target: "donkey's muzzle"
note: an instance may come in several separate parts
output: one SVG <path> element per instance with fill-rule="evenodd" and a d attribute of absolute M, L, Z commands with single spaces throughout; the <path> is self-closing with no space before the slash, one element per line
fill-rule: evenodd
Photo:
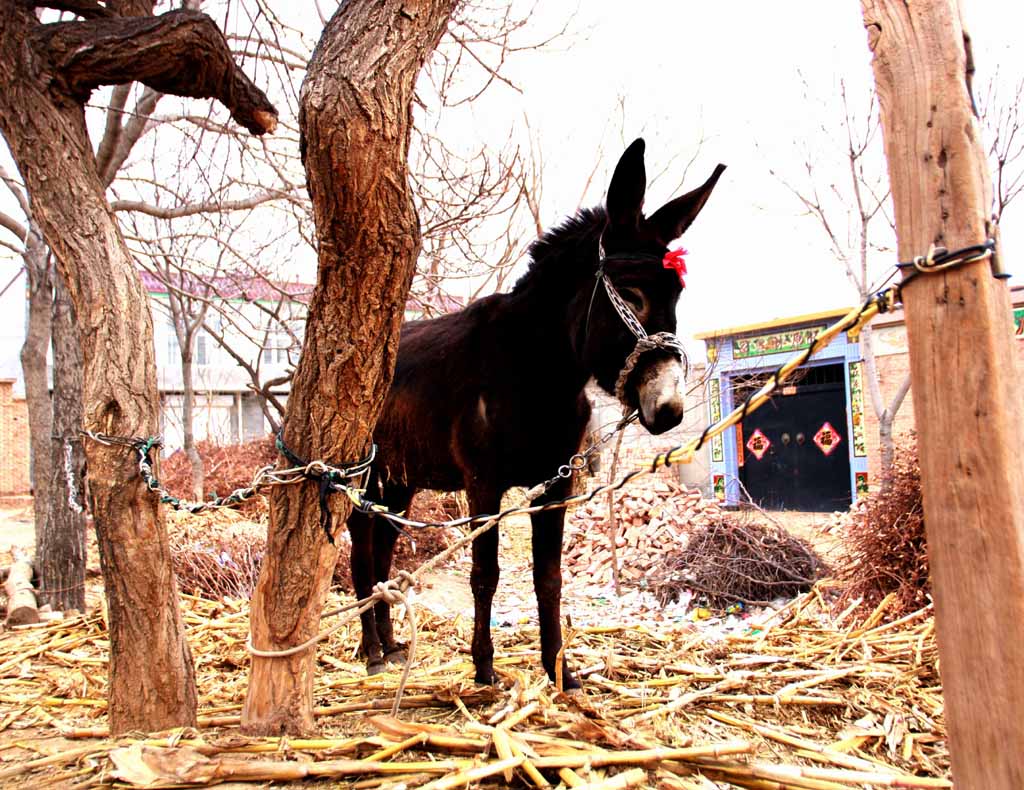
<path fill-rule="evenodd" d="M 639 415 L 641 424 L 652 434 L 660 434 L 670 430 L 681 423 L 684 413 L 684 399 L 682 387 L 684 367 L 676 357 L 661 358 L 641 373 L 638 391 Z"/>

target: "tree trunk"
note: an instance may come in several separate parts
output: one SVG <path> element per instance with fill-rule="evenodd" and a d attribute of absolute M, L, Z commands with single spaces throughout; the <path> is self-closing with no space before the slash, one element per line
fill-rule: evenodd
<path fill-rule="evenodd" d="M 924 511 L 933 584 L 944 699 L 954 777 L 958 790 L 1020 790 L 1024 785 L 1024 725 L 1024 666 L 1020 647 L 1024 640 L 1024 475 L 1019 446 L 1024 423 L 1016 345 L 1008 320 L 1012 306 L 1006 282 L 994 278 L 989 260 L 918 276 L 903 288 L 920 459 Z M 983 242 L 995 232 L 989 220 L 991 189 L 970 87 L 974 64 L 957 0 L 861 0 L 880 103 L 885 149 L 892 188 L 900 261 L 926 254 L 933 243 L 954 251 Z"/>
<path fill-rule="evenodd" d="M 157 394 L 151 318 L 146 296 L 129 253 L 105 203 L 79 107 L 61 105 L 37 92 L 35 80 L 21 77 L 17 91 L 4 84 L 2 116 L 6 135 L 32 197 L 33 211 L 51 245 L 76 307 L 84 362 L 83 396 L 85 428 L 97 432 L 126 437 L 155 435 L 158 427 Z M 157 498 L 151 495 L 140 478 L 134 450 L 87 441 L 85 450 L 89 472 L 90 507 L 96 527 L 108 606 L 111 647 L 108 713 L 112 731 L 155 730 L 195 724 L 196 698 L 192 663 L 179 612 L 176 582 L 171 566 L 165 526 Z M 14 64 L 2 68 L 18 73 Z"/>
<path fill-rule="evenodd" d="M 886 408 L 878 418 L 880 477 L 880 490 L 884 492 L 890 489 L 893 477 L 893 469 L 895 458 L 895 445 L 893 432 L 894 416 Z"/>
<path fill-rule="evenodd" d="M 349 0 L 335 13 L 313 55 L 301 97 L 300 121 L 302 149 L 317 230 L 320 275 L 311 299 L 304 347 L 286 407 L 285 444 L 304 458 L 340 463 L 364 457 L 394 369 L 399 329 L 419 247 L 419 229 L 408 185 L 407 158 L 414 80 L 445 29 L 456 0 Z M 267 550 L 251 610 L 252 641 L 258 649 L 275 650 L 298 644 L 316 633 L 337 552 L 320 531 L 318 488 L 311 484 L 273 488 Z M 252 733 L 300 733 L 313 729 L 312 700 L 315 648 L 289 658 L 254 659 L 243 714 L 243 730 Z M 346 499 L 336 495 L 329 502 L 337 527 L 351 510 Z"/>
<path fill-rule="evenodd" d="M 209 17 L 190 11 L 173 11 L 155 18 L 107 18 L 41 25 L 30 3 L 0 0 L 0 127 L 30 194 L 33 216 L 52 249 L 76 310 L 83 356 L 83 426 L 89 430 L 122 437 L 147 437 L 157 433 L 158 407 L 151 312 L 132 257 L 107 205 L 85 125 L 84 104 L 95 87 L 138 80 L 157 90 L 191 96 L 216 97 L 229 108 L 235 119 L 257 134 L 273 129 L 277 119 L 272 104 L 233 63 L 226 40 Z M 85 448 L 89 472 L 90 507 L 96 527 L 108 606 L 110 649 L 108 716 L 112 733 L 195 725 L 196 693 L 190 651 L 185 640 L 164 522 L 158 501 L 141 480 L 135 451 L 127 446 L 88 441 Z M 125 1 L 107 6 L 116 10 L 132 7 L 144 13 L 152 9 L 152 0 Z"/>
<path fill-rule="evenodd" d="M 39 581 L 39 595 L 41 602 L 50 604 L 54 610 L 85 609 L 86 536 L 84 514 L 72 507 L 72 496 L 79 507 L 85 493 L 81 490 L 84 454 L 79 432 L 82 424 L 82 358 L 70 296 L 59 275 L 54 282 L 52 333 L 53 365 L 53 438 L 51 444 L 51 479 L 47 489 L 50 500 L 45 528 L 37 537 L 35 566 Z M 73 492 L 69 483 L 69 467 L 72 483 L 78 490 Z"/>
<path fill-rule="evenodd" d="M 204 470 L 202 460 L 195 445 L 193 424 L 195 400 L 193 378 L 193 362 L 190 342 L 182 346 L 181 362 L 182 366 L 183 388 L 182 422 L 183 430 L 183 447 L 186 455 L 190 462 L 192 497 L 195 501 L 202 501 L 204 497 Z M 185 335 L 188 341 L 192 340 L 191 336 Z"/>
<path fill-rule="evenodd" d="M 34 221 L 29 217 L 30 227 L 23 258 L 29 285 L 29 311 L 27 332 L 20 354 L 29 419 L 31 482 L 34 498 L 33 502 L 36 545 L 45 529 L 49 504 L 50 462 L 50 451 L 52 428 L 52 411 L 47 369 L 47 351 L 50 345 L 53 290 L 47 250 Z"/>

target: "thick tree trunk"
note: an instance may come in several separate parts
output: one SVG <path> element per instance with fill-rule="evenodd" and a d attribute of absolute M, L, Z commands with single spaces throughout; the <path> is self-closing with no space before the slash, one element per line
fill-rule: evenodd
<path fill-rule="evenodd" d="M 319 280 L 312 296 L 303 351 L 287 405 L 284 440 L 298 455 L 338 463 L 364 456 L 393 371 L 403 309 L 419 249 L 418 224 L 408 187 L 407 156 L 414 82 L 418 72 L 445 29 L 455 0 L 351 0 L 343 4 L 329 23 L 314 54 L 302 92 L 300 118 L 303 152 L 316 223 L 319 253 Z M 251 629 L 254 646 L 266 650 L 282 649 L 302 642 L 316 632 L 336 555 L 319 528 L 318 489 L 312 484 L 273 488 L 267 551 L 252 603 Z M 250 733 L 297 733 L 312 730 L 313 649 L 289 658 L 254 659 L 243 716 L 243 728 Z M 335 495 L 330 503 L 337 527 L 350 510 L 346 498 Z"/>
<path fill-rule="evenodd" d="M 27 332 L 20 354 L 29 420 L 31 472 L 31 481 L 34 498 L 34 517 L 36 545 L 45 529 L 50 498 L 49 492 L 50 472 L 50 451 L 52 428 L 52 411 L 47 369 L 47 351 L 50 345 L 53 290 L 47 250 L 36 225 L 32 221 L 26 243 L 26 251 L 23 257 L 28 278 L 29 292 L 29 311 Z"/>
<path fill-rule="evenodd" d="M 147 297 L 103 197 L 79 106 L 60 105 L 38 90 L 33 79 L 15 77 L 20 87 L 1 86 L 5 134 L 28 185 L 35 216 L 51 245 L 77 311 L 84 362 L 83 395 L 85 428 L 117 436 L 148 436 L 158 433 L 157 395 L 151 320 Z M 196 698 L 192 663 L 181 620 L 163 518 L 156 498 L 149 493 L 139 475 L 134 451 L 87 441 L 85 449 L 89 472 L 90 508 L 94 516 L 108 606 L 111 647 L 108 713 L 112 731 L 156 730 L 195 723 Z"/>
<path fill-rule="evenodd" d="M 151 313 L 134 263 L 107 204 L 86 130 L 83 104 L 96 86 L 140 80 L 153 89 L 193 96 L 217 96 L 238 121 L 260 133 L 274 128 L 277 116 L 264 95 L 234 66 L 225 38 L 207 16 L 180 10 L 150 19 L 111 18 L 41 25 L 30 3 L 0 0 L 0 125 L 31 198 L 33 215 L 56 258 L 77 313 L 84 364 L 83 395 L 85 429 L 123 437 L 153 436 L 159 424 Z M 165 527 L 158 501 L 141 481 L 134 450 L 123 446 L 86 442 L 91 507 L 97 532 L 109 614 L 110 656 L 108 714 L 111 732 L 162 729 L 195 723 L 196 699 L 193 667 L 180 616 Z M 139 0 L 142 12 L 152 6 Z"/>
<path fill-rule="evenodd" d="M 79 434 L 82 423 L 82 359 L 73 307 L 66 288 L 59 276 L 55 278 L 52 327 L 53 373 L 53 437 L 51 445 L 51 479 L 47 489 L 50 499 L 45 528 L 37 537 L 35 566 L 39 581 L 39 599 L 56 610 L 85 609 L 86 529 L 84 514 L 72 507 L 72 495 L 77 507 L 84 500 L 81 488 L 84 454 Z M 69 486 L 73 484 L 79 490 L 73 491 Z"/>

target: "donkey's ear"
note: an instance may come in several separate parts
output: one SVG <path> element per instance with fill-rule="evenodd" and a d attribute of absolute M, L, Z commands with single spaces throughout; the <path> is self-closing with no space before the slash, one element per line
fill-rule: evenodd
<path fill-rule="evenodd" d="M 725 167 L 720 163 L 706 182 L 696 189 L 669 202 L 656 211 L 647 221 L 654 228 L 660 240 L 666 244 L 682 235 L 699 213 L 710 195 Z"/>
<path fill-rule="evenodd" d="M 637 227 L 641 217 L 646 185 L 646 176 L 644 162 L 645 141 L 639 137 L 625 150 L 615 168 L 608 191 L 607 200 L 607 211 L 610 224 L 632 228 Z"/>

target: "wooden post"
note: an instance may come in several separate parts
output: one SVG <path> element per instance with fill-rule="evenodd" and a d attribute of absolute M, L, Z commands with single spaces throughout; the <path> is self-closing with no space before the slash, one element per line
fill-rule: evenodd
<path fill-rule="evenodd" d="M 903 292 L 909 344 L 913 393 L 944 694 L 954 776 L 958 790 L 1019 790 L 1024 787 L 1024 469 L 1021 458 L 1022 408 L 1008 289 L 986 261 L 916 278 Z M 899 257 L 903 262 L 927 253 L 931 243 L 953 250 L 982 242 L 995 232 L 988 222 L 991 186 L 970 92 L 971 52 L 957 0 L 861 0 L 871 50 L 896 217 Z"/>

